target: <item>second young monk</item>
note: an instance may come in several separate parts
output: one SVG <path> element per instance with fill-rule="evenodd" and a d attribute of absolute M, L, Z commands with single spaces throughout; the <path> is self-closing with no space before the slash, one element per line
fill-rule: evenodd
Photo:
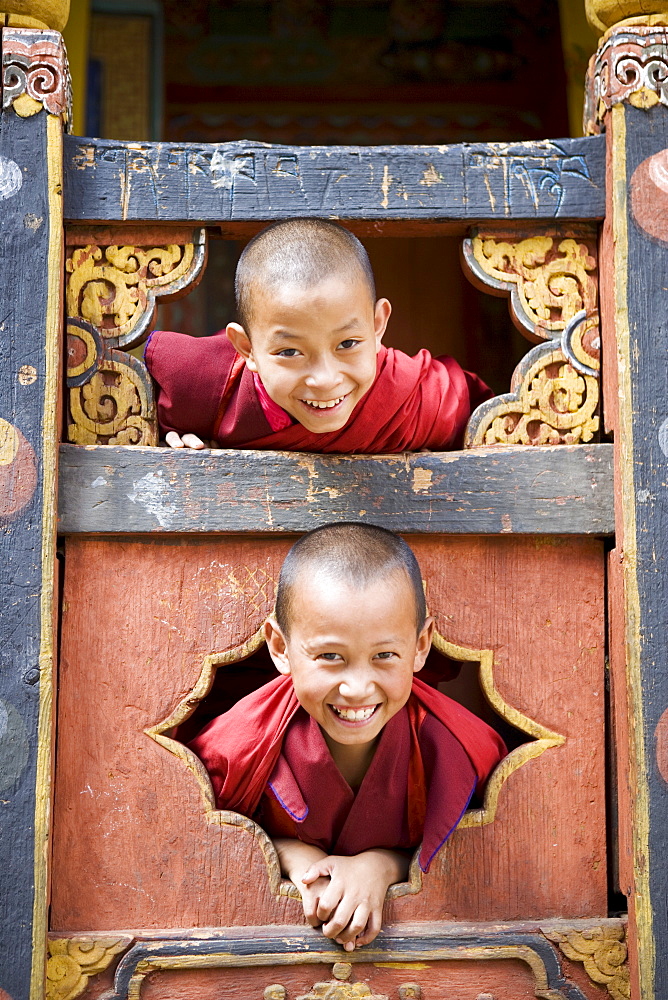
<path fill-rule="evenodd" d="M 401 538 L 379 527 L 344 522 L 319 528 L 301 538 L 288 553 L 279 578 L 275 616 L 266 623 L 266 643 L 280 675 L 207 725 L 189 745 L 209 770 L 218 808 L 237 811 L 259 822 L 274 840 L 283 872 L 300 889 L 306 920 L 349 950 L 372 941 L 380 931 L 386 888 L 406 878 L 410 851 L 420 844 L 419 863 L 424 872 L 461 819 L 474 792 L 480 793 L 490 772 L 507 751 L 497 733 L 462 706 L 417 679 L 430 648 L 434 621 L 427 616 L 420 569 L 410 548 Z"/>
<path fill-rule="evenodd" d="M 383 453 L 458 447 L 472 409 L 492 394 L 484 384 L 449 357 L 434 358 L 423 349 L 414 358 L 381 344 L 392 307 L 386 298 L 376 299 L 373 274 L 366 251 L 357 238 L 341 226 L 323 219 L 296 219 L 272 224 L 249 243 L 239 259 L 235 280 L 238 320 L 212 337 L 196 338 L 170 331 L 154 331 L 145 350 L 146 363 L 158 387 L 158 417 L 170 446 L 202 448 L 210 438 L 224 447 L 310 451 Z"/>

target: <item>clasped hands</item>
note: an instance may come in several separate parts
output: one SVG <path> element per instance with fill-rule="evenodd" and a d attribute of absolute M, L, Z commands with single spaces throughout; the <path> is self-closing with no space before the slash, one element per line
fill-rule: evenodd
<path fill-rule="evenodd" d="M 295 840 L 277 839 L 275 843 L 281 863 L 282 870 L 300 890 L 306 920 L 313 927 L 320 927 L 324 935 L 342 945 L 347 952 L 372 942 L 381 930 L 383 907 L 388 887 L 406 877 L 408 859 L 392 850 L 373 849 L 354 856 L 327 855 L 318 848 Z"/>

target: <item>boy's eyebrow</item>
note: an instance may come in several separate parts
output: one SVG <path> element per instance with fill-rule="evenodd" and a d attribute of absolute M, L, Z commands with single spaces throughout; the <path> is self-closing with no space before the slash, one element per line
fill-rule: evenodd
<path fill-rule="evenodd" d="M 273 339 L 282 339 L 299 340 L 304 338 L 302 334 L 293 333 L 286 330 L 281 329 L 271 332 L 270 337 Z M 336 335 L 360 325 L 357 316 L 333 331 Z"/>

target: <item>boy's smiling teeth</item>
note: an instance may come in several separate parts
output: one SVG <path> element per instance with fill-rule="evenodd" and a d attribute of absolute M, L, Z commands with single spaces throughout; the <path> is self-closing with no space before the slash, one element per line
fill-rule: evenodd
<path fill-rule="evenodd" d="M 337 405 L 346 398 L 345 395 L 333 400 L 325 401 L 303 399 L 302 402 L 311 407 L 320 409 L 331 408 Z"/>
<path fill-rule="evenodd" d="M 348 708 L 341 706 L 331 705 L 331 707 L 339 717 L 348 721 L 363 721 L 371 717 L 376 709 L 377 705 L 358 709 Z"/>

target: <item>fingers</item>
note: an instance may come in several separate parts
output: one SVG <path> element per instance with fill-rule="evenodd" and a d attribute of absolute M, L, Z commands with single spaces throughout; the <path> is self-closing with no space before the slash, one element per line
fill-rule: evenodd
<path fill-rule="evenodd" d="M 175 449 L 182 448 L 184 447 L 183 441 L 181 439 L 180 435 L 175 431 L 168 431 L 165 437 L 165 440 L 168 446 Z"/>
<path fill-rule="evenodd" d="M 330 915 L 330 910 L 322 907 L 321 902 L 322 893 L 329 883 L 323 879 L 322 884 L 305 889 L 301 892 L 304 914 L 307 921 L 312 927 L 319 927 L 322 923 L 323 919 L 328 919 Z M 325 916 L 319 916 L 320 911 Z"/>
<path fill-rule="evenodd" d="M 165 441 L 170 448 L 179 449 L 186 448 L 200 450 L 206 447 L 204 443 L 198 436 L 193 433 L 186 433 L 182 435 L 175 431 L 168 431 L 165 437 Z"/>
<path fill-rule="evenodd" d="M 322 928 L 323 934 L 327 937 L 336 939 L 345 946 L 347 942 L 354 942 L 356 938 L 366 927 L 369 916 L 368 904 L 362 904 L 350 907 L 345 905 L 347 901 L 343 900 L 335 909 L 329 919 L 325 920 Z"/>
<path fill-rule="evenodd" d="M 325 877 L 330 875 L 329 869 L 325 863 L 326 859 L 323 859 L 323 861 L 314 863 L 302 874 L 301 881 L 306 885 L 310 885 L 321 877 Z"/>
<path fill-rule="evenodd" d="M 191 449 L 199 450 L 205 448 L 204 442 L 196 435 L 192 433 L 187 433 L 182 436 L 182 441 L 184 446 Z"/>
<path fill-rule="evenodd" d="M 372 910 L 370 914 L 366 927 L 355 942 L 356 946 L 360 947 L 370 943 L 376 938 L 380 931 L 382 926 L 382 910 Z"/>

